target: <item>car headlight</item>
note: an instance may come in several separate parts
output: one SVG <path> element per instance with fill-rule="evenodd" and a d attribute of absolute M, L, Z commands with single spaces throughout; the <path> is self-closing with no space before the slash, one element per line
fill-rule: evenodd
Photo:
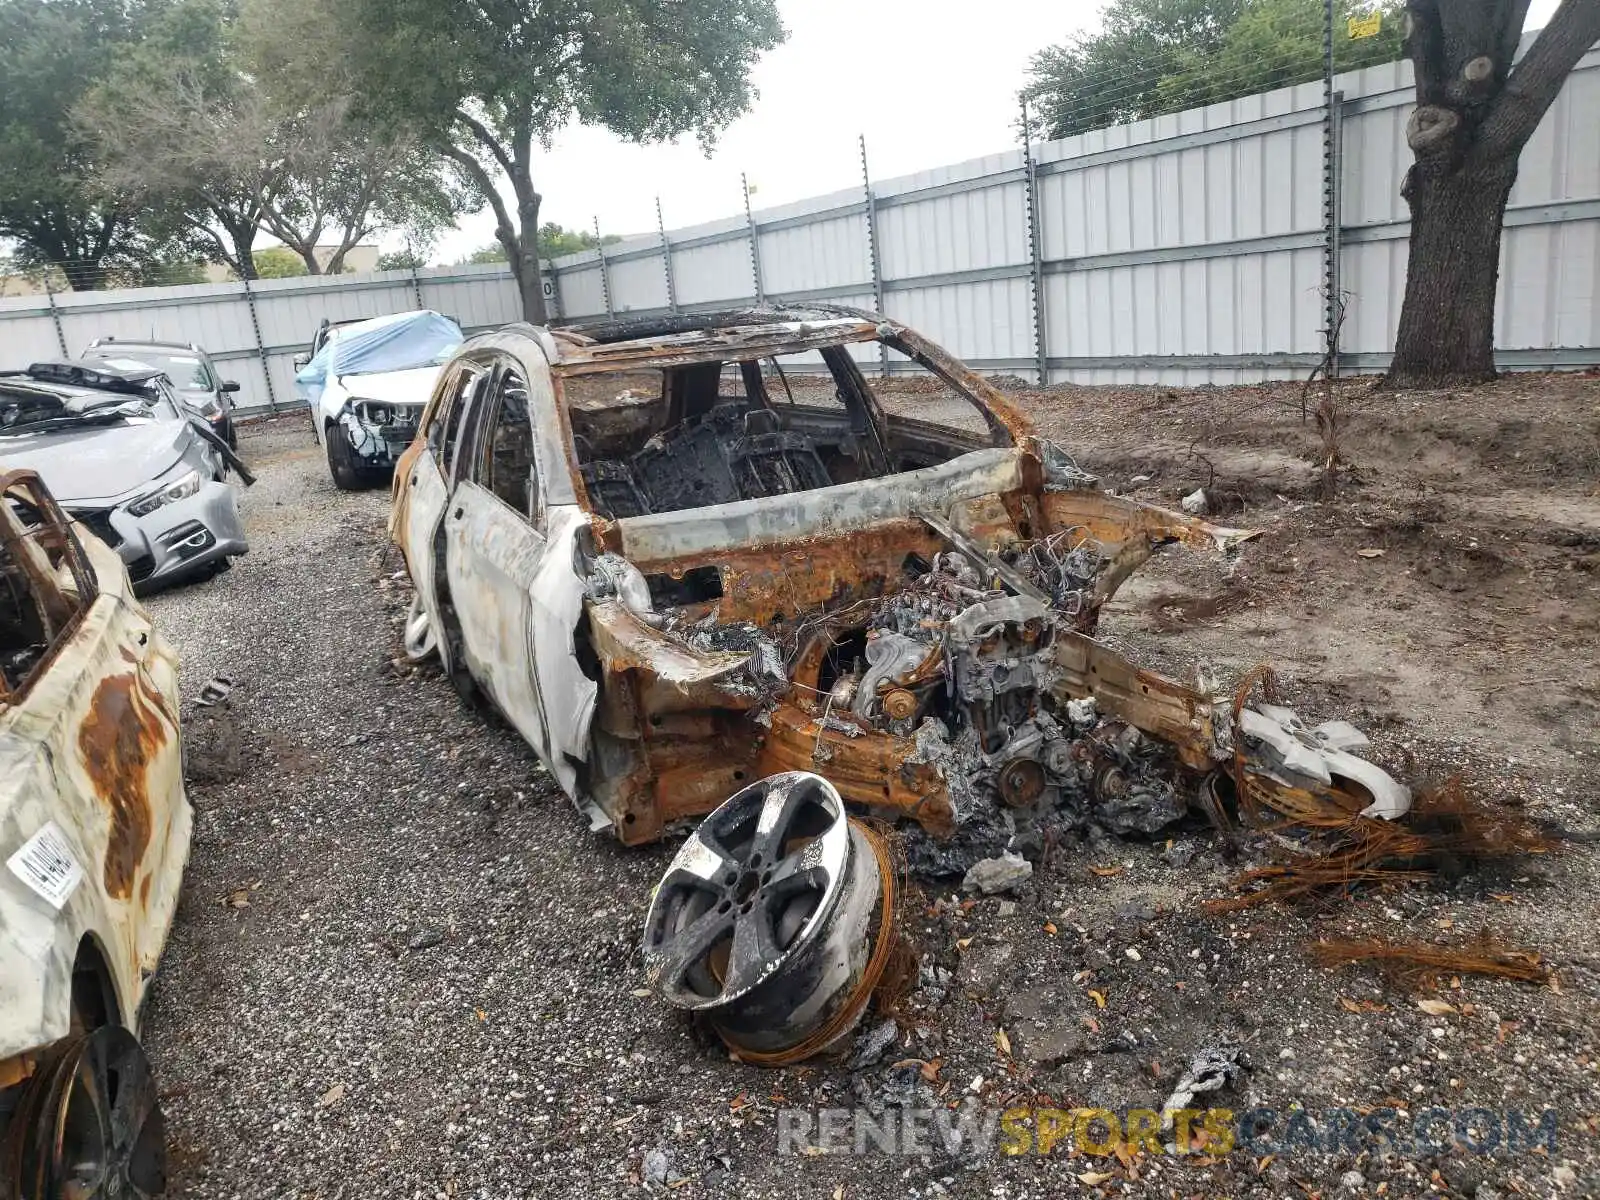
<path fill-rule="evenodd" d="M 387 426 L 395 423 L 396 417 L 395 409 L 392 405 L 372 400 L 355 400 L 353 409 L 359 421 L 372 426 Z"/>
<path fill-rule="evenodd" d="M 137 517 L 148 515 L 165 505 L 194 495 L 202 487 L 203 480 L 198 471 L 191 470 L 160 489 L 128 505 L 128 512 Z"/>

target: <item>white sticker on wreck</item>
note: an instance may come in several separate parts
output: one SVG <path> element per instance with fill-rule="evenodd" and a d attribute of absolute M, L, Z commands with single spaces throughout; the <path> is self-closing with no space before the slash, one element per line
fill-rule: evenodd
<path fill-rule="evenodd" d="M 52 820 L 38 830 L 7 862 L 7 867 L 33 891 L 59 911 L 65 905 L 81 882 L 84 874 L 60 828 Z"/>

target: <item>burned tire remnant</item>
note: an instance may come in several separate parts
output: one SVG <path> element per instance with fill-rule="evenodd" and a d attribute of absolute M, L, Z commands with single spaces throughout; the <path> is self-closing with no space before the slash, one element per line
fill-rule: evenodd
<path fill-rule="evenodd" d="M 786 771 L 744 787 L 709 816 L 681 848 L 658 887 L 646 920 L 643 948 L 649 982 L 658 995 L 677 1008 L 703 1014 L 726 1043 L 744 1060 L 770 1066 L 801 1060 L 837 1044 L 856 1025 L 880 973 L 893 922 L 893 882 L 881 844 L 867 827 L 850 819 L 838 791 L 819 775 Z"/>

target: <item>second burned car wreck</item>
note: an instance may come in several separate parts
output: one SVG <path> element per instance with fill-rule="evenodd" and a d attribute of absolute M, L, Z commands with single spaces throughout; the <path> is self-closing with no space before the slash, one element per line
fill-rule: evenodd
<path fill-rule="evenodd" d="M 1163 544 L 1228 555 L 1253 534 L 1109 494 L 983 379 L 909 329 L 851 309 L 749 310 L 564 331 L 518 326 L 470 340 L 448 365 L 397 476 L 392 528 L 418 591 L 407 638 L 414 653 L 437 652 L 457 684 L 481 692 L 524 736 L 593 824 L 635 845 L 679 831 L 758 779 L 792 771 L 820 775 L 851 810 L 903 826 L 913 870 L 950 875 L 1005 850 L 1034 852 L 1055 829 L 1094 822 L 1112 831 L 1154 833 L 1197 804 L 1219 814 L 1241 783 L 1250 804 L 1394 818 L 1407 809 L 1408 791 L 1350 751 L 1365 739 L 1342 722 L 1307 730 L 1288 709 L 1238 706 L 1204 679 L 1186 683 L 1140 668 L 1092 637 L 1102 605 Z M 886 413 L 860 364 L 882 353 L 906 357 L 971 407 L 970 429 Z M 739 848 L 720 843 L 705 895 L 721 897 L 722 876 L 745 878 Z M 757 870 L 733 900 L 753 904 L 768 885 Z M 803 849 L 802 837 L 778 848 L 786 858 Z"/>

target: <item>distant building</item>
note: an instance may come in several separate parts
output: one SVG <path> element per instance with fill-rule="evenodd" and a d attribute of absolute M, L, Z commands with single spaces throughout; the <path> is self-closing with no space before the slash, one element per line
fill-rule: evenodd
<path fill-rule="evenodd" d="M 42 295 L 46 293 L 44 274 L 33 273 L 23 274 L 15 271 L 10 261 L 0 258 L 0 298 L 23 296 Z M 63 291 L 67 289 L 66 279 L 58 270 L 52 269 L 50 272 L 52 285 L 55 291 Z"/>
<path fill-rule="evenodd" d="M 7 260 L 0 258 L 0 298 L 22 296 L 44 295 L 47 291 L 43 274 L 23 274 L 15 271 Z M 378 245 L 362 243 L 349 249 L 344 258 L 343 273 L 364 273 L 377 271 L 380 252 Z M 234 281 L 238 278 L 232 268 L 222 264 L 207 263 L 201 267 L 205 282 L 214 283 Z M 318 245 L 314 252 L 319 263 L 325 267 L 338 249 L 337 245 Z M 52 289 L 57 292 L 65 292 L 70 290 L 64 276 L 57 270 L 51 270 Z"/>

